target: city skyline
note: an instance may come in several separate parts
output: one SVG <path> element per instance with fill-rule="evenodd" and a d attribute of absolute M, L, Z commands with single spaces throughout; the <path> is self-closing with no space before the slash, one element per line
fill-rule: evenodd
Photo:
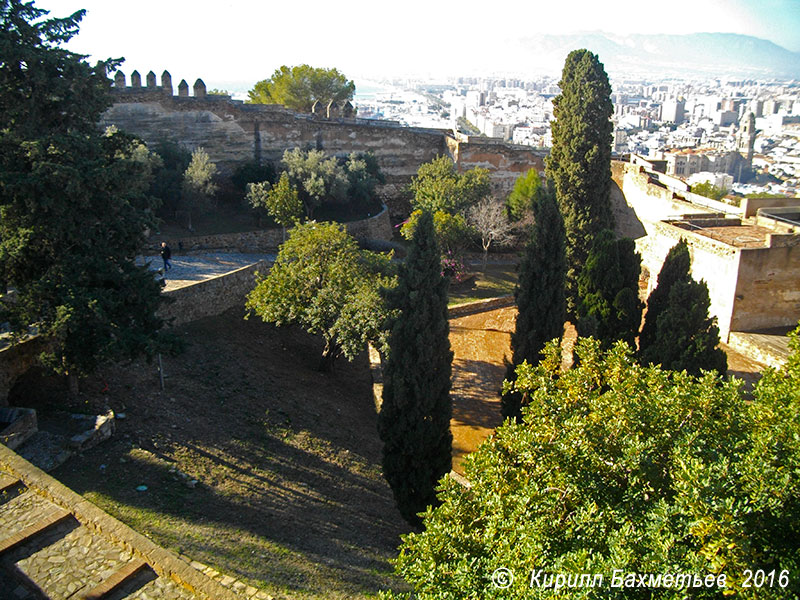
<path fill-rule="evenodd" d="M 240 2 L 158 2 L 151 0 L 121 4 L 92 0 L 41 0 L 36 6 L 50 11 L 50 17 L 64 17 L 84 7 L 87 11 L 78 34 L 67 48 L 95 59 L 126 57 L 122 70 L 128 73 L 169 70 L 176 77 L 193 81 L 200 76 L 211 88 L 268 78 L 279 65 L 311 64 L 315 66 L 337 67 L 350 78 L 464 75 L 501 71 L 504 63 L 520 58 L 520 41 L 537 35 L 604 31 L 615 35 L 640 34 L 682 34 L 708 32 L 738 33 L 766 39 L 793 52 L 800 52 L 800 0 L 710 0 L 702 3 L 680 0 L 657 19 L 642 14 L 641 4 L 628 0 L 615 3 L 612 10 L 590 2 L 520 6 L 507 0 L 492 3 L 490 14 L 486 5 L 475 1 L 427 3 L 412 0 L 400 8 L 379 8 L 362 0 L 356 0 L 344 5 L 312 1 L 304 3 L 302 13 L 286 4 L 245 6 Z M 536 59 L 521 58 L 535 69 Z"/>

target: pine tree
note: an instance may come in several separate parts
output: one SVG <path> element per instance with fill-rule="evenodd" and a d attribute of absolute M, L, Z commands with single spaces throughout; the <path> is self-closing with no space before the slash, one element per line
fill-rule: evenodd
<path fill-rule="evenodd" d="M 571 52 L 566 59 L 560 83 L 561 93 L 553 100 L 555 120 L 552 124 L 553 147 L 546 161 L 547 177 L 555 183 L 558 202 L 564 219 L 567 244 L 567 288 L 568 310 L 572 316 L 577 308 L 577 281 L 595 237 L 603 229 L 613 229 L 614 221 L 610 203 L 612 123 L 613 106 L 610 99 L 611 88 L 603 66 L 595 54 L 584 49 Z"/>
<path fill-rule="evenodd" d="M 724 374 L 727 369 L 727 356 L 718 346 L 720 341 L 718 328 L 714 318 L 709 317 L 708 311 L 710 304 L 708 289 L 704 282 L 696 282 L 690 275 L 691 260 L 687 243 L 683 239 L 668 253 L 658 277 L 658 283 L 648 299 L 648 308 L 639 341 L 639 355 L 643 364 L 660 364 L 666 369 L 679 371 L 684 370 L 693 375 L 699 375 L 701 370 L 716 370 Z"/>
<path fill-rule="evenodd" d="M 638 283 L 641 270 L 641 262 L 633 241 L 627 238 L 615 239 L 613 231 L 605 230 L 597 236 L 578 280 L 579 301 L 577 332 L 583 337 L 592 336 L 601 341 L 605 347 L 610 347 L 615 340 L 623 340 L 635 348 L 635 339 L 640 327 L 643 305 L 638 296 Z"/>
<path fill-rule="evenodd" d="M 383 456 L 384 474 L 392 489 L 401 514 L 410 524 L 420 524 L 418 514 L 436 502 L 435 488 L 438 482 L 451 468 L 452 436 L 450 429 L 452 406 L 450 397 L 452 353 L 450 349 L 447 313 L 447 279 L 441 275 L 440 254 L 430 213 L 423 210 L 412 238 L 409 253 L 400 270 L 398 286 L 387 294 L 389 309 L 395 312 L 389 336 L 389 354 L 385 362 L 383 400 L 378 423 L 380 436 L 384 443 Z"/>
<path fill-rule="evenodd" d="M 519 267 L 519 279 L 515 292 L 515 297 L 518 310 L 515 329 L 511 342 L 513 353 L 512 364 L 508 365 L 506 379 L 512 383 L 516 377 L 516 366 L 527 360 L 531 364 L 538 364 L 540 352 L 548 341 L 562 336 L 566 314 L 565 291 L 565 274 L 566 268 L 564 226 L 553 194 L 546 192 L 539 195 L 533 204 L 534 224 Z M 502 397 L 502 414 L 504 418 L 512 417 L 521 422 L 521 396 L 515 392 L 509 392 Z"/>
<path fill-rule="evenodd" d="M 0 302 L 0 322 L 8 321 L 15 332 L 24 333 L 35 323 L 41 335 L 53 341 L 52 351 L 41 357 L 58 372 L 67 374 L 75 392 L 76 377 L 92 371 L 100 361 L 152 354 L 162 348 L 161 320 L 155 314 L 161 300 L 160 287 L 146 267 L 134 263 L 144 244 L 146 229 L 154 227 L 155 200 L 147 194 L 156 163 L 142 143 L 114 129 L 104 133 L 96 127 L 101 114 L 111 103 L 108 69 L 116 66 L 117 60 L 90 66 L 81 57 L 59 47 L 77 33 L 83 10 L 63 19 L 43 19 L 47 12 L 16 0 L 0 0 L 0 171 L 0 282 L 14 290 L 15 302 Z"/>

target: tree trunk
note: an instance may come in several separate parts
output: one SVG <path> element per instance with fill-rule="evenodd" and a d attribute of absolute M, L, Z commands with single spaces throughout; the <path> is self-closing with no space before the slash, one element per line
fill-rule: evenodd
<path fill-rule="evenodd" d="M 318 368 L 319 372 L 330 373 L 334 371 L 334 362 L 338 355 L 339 351 L 338 344 L 332 340 L 326 340 L 326 344 L 319 362 Z"/>
<path fill-rule="evenodd" d="M 74 397 L 79 394 L 79 383 L 78 376 L 74 374 L 68 374 L 67 377 L 68 389 L 70 396 Z"/>

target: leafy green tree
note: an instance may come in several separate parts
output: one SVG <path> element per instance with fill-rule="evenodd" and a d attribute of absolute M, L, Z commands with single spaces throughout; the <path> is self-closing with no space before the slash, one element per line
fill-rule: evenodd
<path fill-rule="evenodd" d="M 577 588 L 562 583 L 561 597 L 597 600 L 644 597 L 665 599 L 738 597 L 750 600 L 795 597 L 800 590 L 800 393 L 799 343 L 795 337 L 793 358 L 782 371 L 768 371 L 757 386 L 751 405 L 742 399 L 739 382 L 725 382 L 710 372 L 700 378 L 636 364 L 629 346 L 620 342 L 604 354 L 596 340 L 581 339 L 577 341 L 578 367 L 562 372 L 560 347 L 549 343 L 544 360 L 536 367 L 520 365 L 514 389 L 527 397 L 523 423 L 508 422 L 464 461 L 468 489 L 448 478 L 439 486 L 439 506 L 426 512 L 423 532 L 405 535 L 396 569 L 412 585 L 414 597 L 421 600 L 471 598 L 545 599 L 554 597 L 553 581 L 558 574 L 577 582 L 581 574 L 602 574 L 602 584 Z M 644 575 L 644 587 L 612 588 L 614 570 Z M 771 585 L 745 587 L 745 569 L 775 571 Z M 684 576 L 715 577 L 712 587 L 689 587 Z M 500 568 L 509 569 L 514 578 L 494 576 Z M 716 587 L 722 576 L 726 588 Z M 671 585 L 663 576 L 673 574 Z"/>
<path fill-rule="evenodd" d="M 209 210 L 219 186 L 213 181 L 217 172 L 217 168 L 203 148 L 198 148 L 192 152 L 190 163 L 183 175 L 182 190 L 182 202 L 184 207 L 189 213 L 196 212 L 205 212 Z M 191 215 L 189 220 L 191 228 Z"/>
<path fill-rule="evenodd" d="M 567 243 L 567 293 L 569 314 L 574 315 L 577 307 L 578 279 L 581 270 L 587 259 L 595 236 L 604 229 L 613 229 L 614 221 L 610 202 L 612 125 L 613 106 L 610 98 L 611 88 L 603 66 L 596 55 L 586 49 L 571 51 L 566 60 L 559 85 L 562 92 L 553 100 L 555 120 L 552 124 L 553 146 L 546 160 L 546 176 L 554 182 L 560 208 L 564 218 Z"/>
<path fill-rule="evenodd" d="M 284 241 L 286 228 L 301 222 L 305 214 L 304 208 L 297 191 L 291 184 L 287 173 L 283 172 L 279 180 L 274 186 L 270 186 L 269 182 L 252 183 L 248 185 L 247 199 L 251 206 L 258 209 L 265 209 L 284 230 Z"/>
<path fill-rule="evenodd" d="M 291 183 L 298 191 L 309 219 L 313 219 L 315 209 L 325 202 L 345 202 L 349 183 L 346 173 L 335 157 L 326 157 L 323 151 L 294 149 L 285 151 L 282 160 Z"/>
<path fill-rule="evenodd" d="M 462 173 L 458 172 L 453 161 L 449 157 L 441 156 L 428 163 L 421 165 L 410 187 L 413 194 L 412 208 L 430 211 L 432 215 L 441 210 L 453 214 L 464 213 L 468 207 L 474 205 L 480 200 L 490 195 L 491 191 L 488 169 L 475 168 Z"/>
<path fill-rule="evenodd" d="M 280 104 L 294 110 L 309 113 L 316 100 L 326 107 L 332 101 L 343 103 L 352 99 L 355 91 L 355 84 L 336 69 L 315 68 L 305 64 L 293 67 L 282 66 L 268 79 L 257 82 L 252 90 L 248 92 L 249 102 L 264 104 Z"/>
<path fill-rule="evenodd" d="M 161 140 L 155 145 L 154 150 L 161 160 L 161 165 L 156 171 L 149 193 L 159 199 L 161 214 L 174 218 L 176 212 L 180 207 L 184 174 L 189 165 L 192 155 L 186 148 L 175 142 L 167 140 Z"/>
<path fill-rule="evenodd" d="M 137 266 L 133 261 L 144 245 L 146 229 L 154 227 L 155 200 L 147 194 L 157 161 L 140 142 L 113 129 L 103 134 L 95 124 L 111 102 L 108 74 L 120 61 L 109 61 L 90 67 L 81 57 L 60 47 L 77 33 L 84 10 L 62 19 L 44 18 L 48 12 L 15 0 L 0 0 L 0 225 L 0 277 L 5 295 L 0 303 L 0 322 L 9 322 L 14 332 L 24 334 L 32 324 L 54 344 L 42 358 L 46 364 L 69 377 L 72 391 L 77 391 L 77 378 L 92 371 L 100 362 L 156 352 L 162 347 L 161 320 L 155 315 L 160 302 L 160 286 L 145 266 Z"/>
<path fill-rule="evenodd" d="M 716 186 L 710 182 L 702 182 L 691 186 L 691 190 L 692 192 L 714 200 L 721 200 L 728 194 L 729 190 Z"/>
<path fill-rule="evenodd" d="M 418 514 L 436 501 L 435 488 L 438 481 L 451 470 L 452 437 L 450 426 L 452 407 L 450 396 L 452 353 L 450 349 L 447 313 L 447 279 L 440 274 L 440 251 L 437 244 L 431 215 L 426 210 L 419 219 L 408 255 L 400 269 L 397 287 L 390 291 L 387 298 L 389 309 L 395 313 L 390 329 L 388 357 L 384 364 L 383 400 L 379 416 L 379 434 L 384 443 L 383 456 L 384 474 L 392 489 L 401 514 L 410 524 L 420 524 Z"/>
<path fill-rule="evenodd" d="M 434 230 L 438 244 L 443 255 L 461 256 L 469 241 L 471 231 L 466 219 L 460 214 L 453 214 L 443 210 L 438 210 L 433 214 Z M 401 228 L 401 233 L 405 239 L 411 240 L 415 234 L 417 225 L 421 217 L 426 211 L 422 209 L 416 209 Z"/>
<path fill-rule="evenodd" d="M 506 210 L 509 217 L 512 221 L 517 222 L 523 220 L 532 214 L 534 204 L 538 198 L 544 191 L 544 187 L 541 179 L 536 169 L 529 169 L 527 172 L 516 179 L 514 186 L 506 201 Z"/>
<path fill-rule="evenodd" d="M 345 170 L 348 182 L 347 197 L 349 202 L 359 210 L 364 210 L 374 204 L 377 185 L 385 184 L 385 178 L 374 155 L 370 153 L 351 153 L 348 157 L 345 164 Z"/>
<path fill-rule="evenodd" d="M 720 341 L 718 328 L 708 312 L 710 304 L 708 289 L 705 283 L 694 281 L 690 274 L 691 260 L 687 243 L 682 239 L 668 253 L 658 277 L 658 285 L 649 296 L 645 318 L 639 338 L 639 356 L 643 363 L 660 364 L 664 369 L 683 370 L 698 376 L 702 370 L 716 370 L 723 374 L 727 371 L 727 356 L 718 346 Z"/>
<path fill-rule="evenodd" d="M 448 157 L 442 156 L 420 166 L 416 177 L 412 179 L 410 189 L 413 194 L 412 203 L 413 212 L 400 231 L 407 240 L 412 238 L 417 222 L 422 212 L 429 211 L 433 216 L 436 235 L 443 254 L 458 262 L 465 248 L 470 241 L 471 233 L 466 217 L 469 208 L 491 194 L 491 188 L 487 169 L 475 168 L 463 173 L 458 172 L 453 161 Z"/>
<path fill-rule="evenodd" d="M 247 193 L 247 185 L 251 183 L 267 182 L 273 184 L 276 180 L 276 174 L 274 166 L 269 162 L 261 164 L 257 162 L 253 161 L 242 164 L 236 169 L 231 177 L 231 181 L 237 190 L 243 193 Z"/>
<path fill-rule="evenodd" d="M 613 231 L 605 230 L 597 236 L 578 281 L 579 298 L 577 330 L 580 335 L 597 337 L 607 348 L 616 340 L 623 340 L 633 347 L 640 327 L 643 304 L 639 299 L 638 286 L 641 269 L 640 255 L 636 252 L 634 241 L 626 238 L 616 239 Z"/>
<path fill-rule="evenodd" d="M 545 191 L 536 198 L 533 205 L 534 225 L 518 268 L 519 279 L 514 293 L 518 311 L 514 332 L 511 337 L 512 363 L 507 366 L 506 380 L 513 382 L 516 377 L 516 367 L 526 361 L 531 364 L 537 364 L 546 343 L 554 339 L 561 340 L 566 318 L 565 285 L 566 259 L 564 225 L 553 193 Z M 521 422 L 522 396 L 511 391 L 502 396 L 501 409 L 504 418 L 512 417 Z"/>
<path fill-rule="evenodd" d="M 332 223 L 319 223 L 311 221 L 293 228 L 287 241 L 281 245 L 276 261 L 267 276 L 259 276 L 255 288 L 248 294 L 246 307 L 265 321 L 278 325 L 297 324 L 309 333 L 322 336 L 325 343 L 319 367 L 321 371 L 332 371 L 335 360 L 342 355 L 350 360 L 363 351 L 368 341 L 382 346 L 386 343 L 383 327 L 386 311 L 379 289 L 393 285 L 390 257 L 359 249 L 355 240 L 339 225 Z"/>

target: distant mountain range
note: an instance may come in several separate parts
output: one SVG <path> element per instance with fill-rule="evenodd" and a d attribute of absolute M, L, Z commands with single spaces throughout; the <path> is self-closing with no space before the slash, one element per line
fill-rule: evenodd
<path fill-rule="evenodd" d="M 573 49 L 586 48 L 598 54 L 610 77 L 628 78 L 642 76 L 677 77 L 724 77 L 760 79 L 800 79 L 800 53 L 787 50 L 769 41 L 745 35 L 726 33 L 702 33 L 682 35 L 644 34 L 619 35 L 599 32 L 563 35 L 542 35 L 509 41 L 506 57 L 513 62 L 513 71 L 559 72 L 568 53 Z"/>

